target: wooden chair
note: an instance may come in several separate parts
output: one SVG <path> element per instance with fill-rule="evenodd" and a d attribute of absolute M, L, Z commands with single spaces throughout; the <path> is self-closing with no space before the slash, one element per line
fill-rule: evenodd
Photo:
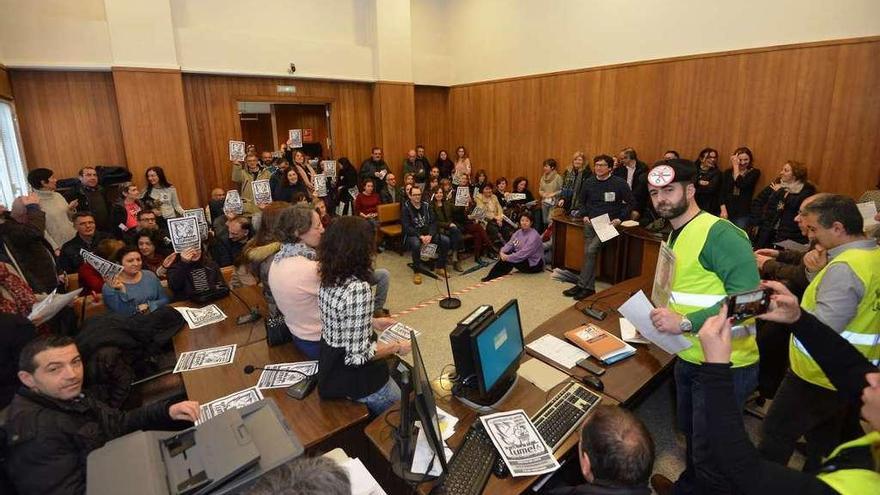
<path fill-rule="evenodd" d="M 68 291 L 73 291 L 79 288 L 80 286 L 78 282 L 78 273 L 74 273 L 72 274 L 67 274 L 66 277 L 67 281 L 66 286 Z"/>
<path fill-rule="evenodd" d="M 397 239 L 397 253 L 402 256 L 404 251 L 403 238 L 403 230 L 400 222 L 401 214 L 401 203 L 391 203 L 389 204 L 383 204 L 378 206 L 378 217 L 379 225 L 378 232 L 380 236 L 380 240 L 387 237 Z"/>

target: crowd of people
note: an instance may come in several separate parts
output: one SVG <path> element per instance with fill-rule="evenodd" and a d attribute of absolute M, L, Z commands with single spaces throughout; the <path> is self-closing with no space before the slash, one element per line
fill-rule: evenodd
<path fill-rule="evenodd" d="M 204 212 L 207 223 L 200 247 L 174 252 L 166 224 L 187 212 L 161 166 L 148 168 L 141 187 L 129 181 L 107 191 L 92 166 L 80 169 L 75 187 L 60 192 L 52 169 L 37 168 L 27 175 L 33 190 L 0 214 L 0 300 L 3 324 L 1 409 L 5 408 L 5 462 L 8 475 L 21 493 L 83 492 L 85 455 L 109 440 L 137 428 L 179 427 L 198 418 L 198 403 L 167 401 L 124 413 L 91 396 L 83 381 L 84 360 L 73 339 L 79 327 L 62 313 L 48 322 L 27 319 L 35 302 L 53 291 L 67 291 L 67 277 L 75 274 L 85 294 L 123 318 L 154 314 L 174 300 L 186 300 L 228 285 L 220 268 L 231 267 L 230 286 L 260 285 L 269 309 L 266 321 L 269 344 L 290 342 L 308 357 L 319 361 L 318 393 L 323 397 L 357 400 L 377 416 L 400 399 L 400 389 L 388 374 L 387 358 L 409 352 L 409 343 L 377 343 L 377 333 L 394 323 L 386 306 L 391 273 L 374 265 L 385 241 L 379 234 L 379 207 L 399 203 L 404 246 L 411 251 L 414 285 L 430 270 L 447 277 L 446 266 L 461 273 L 467 252 L 481 268 L 493 263 L 483 282 L 514 271 L 532 275 L 545 271 L 556 213 L 583 223 L 584 260 L 577 283 L 562 292 L 578 301 L 595 293 L 596 261 L 602 243 L 593 224 L 603 218 L 615 227 L 630 221 L 669 234 L 665 247 L 675 261 L 668 302 L 651 311 L 652 322 L 659 332 L 684 335 L 693 345 L 678 353 L 675 369 L 677 424 L 687 440 L 686 469 L 675 483 L 657 476 L 651 481 L 658 493 L 765 493 L 765 487 L 802 489 L 798 493 L 846 492 L 851 463 L 828 464 L 859 445 L 880 445 L 877 432 L 863 438 L 858 414 L 880 428 L 880 345 L 880 254 L 876 239 L 863 233 L 863 219 L 852 198 L 817 191 L 802 163 L 788 159 L 765 189 L 755 192 L 760 175 L 750 148 L 736 148 L 725 171 L 718 170 L 719 152 L 703 148 L 692 163 L 670 149 L 650 168 L 631 147 L 590 158 L 576 151 L 563 171 L 555 159 L 544 160 L 534 192 L 526 177 L 493 177 L 484 169 L 474 169 L 466 147 L 439 151 L 433 164 L 419 145 L 403 157 L 400 182 L 377 146 L 357 169 L 348 158 L 322 162 L 284 144 L 279 152 L 249 150 L 243 161 L 231 163 L 231 177 L 241 199 L 241 211 L 227 208 L 225 187 L 214 189 Z M 646 493 L 655 451 L 649 432 L 635 416 L 619 408 L 602 408 L 583 426 L 578 459 L 585 484 L 558 493 Z M 761 286 L 774 293 L 772 310 L 754 320 L 729 325 L 724 297 Z M 757 448 L 743 435 L 740 411 L 757 389 L 763 398 L 773 398 Z M 804 475 L 784 469 L 801 435 L 807 439 Z M 82 254 L 89 253 L 122 266 L 118 274 L 105 278 Z M 269 180 L 272 200 L 257 202 L 253 182 Z"/>

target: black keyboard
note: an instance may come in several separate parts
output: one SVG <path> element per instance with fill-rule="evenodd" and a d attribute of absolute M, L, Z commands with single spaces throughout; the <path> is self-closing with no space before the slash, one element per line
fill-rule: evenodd
<path fill-rule="evenodd" d="M 478 419 L 472 425 L 459 448 L 448 464 L 448 469 L 441 483 L 433 489 L 431 493 L 455 495 L 473 495 L 481 493 L 489 477 L 497 455 L 494 445 Z"/>
<path fill-rule="evenodd" d="M 559 392 L 535 414 L 530 417 L 539 433 L 551 450 L 555 451 L 571 433 L 575 431 L 591 411 L 600 402 L 601 397 L 578 382 L 570 382 L 564 389 Z M 493 472 L 500 477 L 506 477 L 509 473 L 505 464 L 500 457 L 493 467 Z"/>

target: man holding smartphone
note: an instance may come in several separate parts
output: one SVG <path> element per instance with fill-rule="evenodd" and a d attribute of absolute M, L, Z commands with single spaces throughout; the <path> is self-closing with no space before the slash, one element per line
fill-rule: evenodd
<path fill-rule="evenodd" d="M 666 241 L 675 259 L 669 290 L 671 295 L 668 306 L 651 310 L 651 320 L 659 332 L 682 334 L 692 343 L 691 347 L 679 352 L 674 371 L 677 394 L 677 422 L 687 441 L 686 468 L 674 485 L 660 474 L 651 478 L 656 493 L 731 493 L 732 488 L 712 463 L 707 439 L 693 432 L 706 432 L 705 416 L 701 414 L 702 405 L 693 399 L 701 396 L 694 381 L 704 357 L 696 332 L 706 319 L 716 314 L 727 296 L 757 288 L 760 280 L 748 235 L 730 222 L 701 210 L 696 202 L 694 180 L 697 168 L 690 162 L 681 158 L 659 161 L 648 173 L 649 196 L 659 216 L 668 220 L 674 229 Z M 757 384 L 759 354 L 753 332 L 744 332 L 745 336 L 734 339 L 731 359 L 735 398 L 740 411 Z"/>

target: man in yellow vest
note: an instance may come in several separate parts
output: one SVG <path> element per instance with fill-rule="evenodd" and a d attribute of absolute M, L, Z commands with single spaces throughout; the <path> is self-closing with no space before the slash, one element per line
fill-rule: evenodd
<path fill-rule="evenodd" d="M 810 237 L 815 239 L 818 249 L 805 255 L 810 281 L 801 301 L 801 307 L 839 334 L 876 366 L 880 361 L 880 265 L 880 250 L 874 240 L 866 238 L 863 232 L 863 219 L 854 201 L 842 195 L 822 194 L 801 209 L 800 217 L 806 226 Z M 798 338 L 793 335 L 789 348 L 790 368 L 776 394 L 763 424 L 763 434 L 759 450 L 766 459 L 787 465 L 796 442 L 803 434 L 807 441 L 807 458 L 804 471 L 813 472 L 820 467 L 822 457 L 828 455 L 836 445 L 862 435 L 857 411 L 842 401 L 836 389 Z M 810 273 L 808 258 L 818 258 L 818 265 L 825 267 L 815 273 Z"/>
<path fill-rule="evenodd" d="M 669 221 L 673 228 L 668 243 L 674 265 L 667 290 L 670 294 L 668 306 L 651 310 L 651 320 L 660 332 L 683 335 L 692 343 L 691 347 L 679 352 L 674 372 L 677 395 L 677 422 L 687 441 L 686 468 L 674 486 L 665 478 L 656 474 L 651 480 L 657 493 L 730 493 L 732 488 L 712 463 L 706 438 L 692 433 L 706 430 L 706 426 L 698 423 L 707 419 L 701 413 L 702 405 L 693 399 L 700 397 L 693 381 L 703 360 L 703 354 L 695 332 L 708 317 L 716 315 L 726 295 L 756 289 L 760 281 L 750 242 L 745 232 L 728 221 L 701 210 L 694 199 L 696 168 L 691 162 L 681 159 L 659 161 L 648 174 L 649 195 L 658 214 Z M 739 327 L 733 343 L 732 371 L 736 403 L 742 408 L 746 400 L 756 387 L 758 371 L 758 352 L 752 327 Z"/>

